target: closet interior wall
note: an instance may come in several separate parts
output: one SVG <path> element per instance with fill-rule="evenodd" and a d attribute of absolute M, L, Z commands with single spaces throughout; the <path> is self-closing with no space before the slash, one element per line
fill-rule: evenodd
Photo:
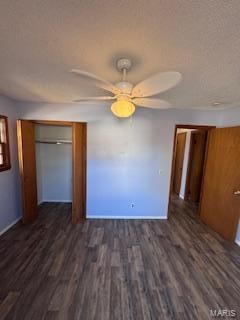
<path fill-rule="evenodd" d="M 67 126 L 60 126 L 36 124 L 35 127 L 36 151 L 37 180 L 38 200 L 38 204 L 45 202 L 72 202 L 72 128 Z"/>

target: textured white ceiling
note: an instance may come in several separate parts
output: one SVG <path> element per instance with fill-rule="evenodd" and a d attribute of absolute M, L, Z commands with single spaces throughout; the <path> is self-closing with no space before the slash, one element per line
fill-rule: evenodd
<path fill-rule="evenodd" d="M 240 0 L 234 0 L 88 0 L 1 0 L 0 8 L 0 93 L 4 94 L 19 100 L 61 102 L 101 93 L 87 82 L 68 72 L 71 68 L 85 69 L 116 83 L 121 77 L 114 67 L 116 59 L 123 56 L 131 57 L 135 65 L 127 78 L 135 84 L 152 74 L 161 71 L 174 70 L 182 73 L 184 79 L 178 86 L 158 96 L 166 99 L 176 107 L 185 108 L 209 107 L 213 101 L 222 101 L 224 106 L 240 105 Z"/>

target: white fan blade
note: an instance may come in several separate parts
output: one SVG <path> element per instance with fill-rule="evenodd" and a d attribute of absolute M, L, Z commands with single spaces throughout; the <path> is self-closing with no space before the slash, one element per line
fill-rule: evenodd
<path fill-rule="evenodd" d="M 158 99 L 146 98 L 136 98 L 132 99 L 132 101 L 133 103 L 139 106 L 144 107 L 155 109 L 167 109 L 171 107 L 171 104 L 169 102 L 162 100 Z"/>
<path fill-rule="evenodd" d="M 115 94 L 117 94 L 119 91 L 119 89 L 115 86 L 109 82 L 105 80 L 98 76 L 83 70 L 76 69 L 72 69 L 70 72 L 80 75 L 80 76 L 88 78 L 94 80 L 98 82 L 98 84 L 97 86 L 107 91 L 109 91 Z"/>
<path fill-rule="evenodd" d="M 105 101 L 114 100 L 115 98 L 115 96 L 97 96 L 95 97 L 86 97 L 80 98 L 76 100 L 74 100 L 74 102 L 89 101 Z"/>
<path fill-rule="evenodd" d="M 149 97 L 168 90 L 176 85 L 181 81 L 182 77 L 180 73 L 171 71 L 172 72 L 167 72 L 159 73 L 150 77 L 136 85 L 133 89 L 132 94 L 132 96 L 137 97 Z"/>

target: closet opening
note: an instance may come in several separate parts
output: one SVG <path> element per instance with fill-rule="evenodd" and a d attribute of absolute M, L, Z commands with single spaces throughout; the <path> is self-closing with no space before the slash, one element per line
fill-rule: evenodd
<path fill-rule="evenodd" d="M 55 203 L 57 208 L 60 208 L 59 204 L 64 204 L 67 210 L 63 210 L 71 213 L 72 195 L 72 130 L 71 126 L 60 126 L 40 124 L 35 124 L 35 139 L 36 161 L 37 183 L 37 202 L 40 208 L 50 203 L 52 208 Z"/>
<path fill-rule="evenodd" d="M 73 224 L 83 221 L 86 217 L 86 174 L 87 166 L 86 162 L 87 152 L 86 148 L 87 142 L 87 124 L 80 122 L 57 121 L 41 120 L 17 120 L 18 150 L 19 165 L 22 191 L 23 223 L 30 223 L 34 221 L 38 218 L 38 206 L 44 203 L 67 203 L 70 207 L 68 211 L 71 212 L 71 219 Z"/>

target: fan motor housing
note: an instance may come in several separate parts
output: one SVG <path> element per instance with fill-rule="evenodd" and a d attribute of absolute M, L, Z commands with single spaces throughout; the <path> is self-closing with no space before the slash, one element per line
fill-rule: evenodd
<path fill-rule="evenodd" d="M 133 87 L 134 86 L 130 83 L 125 81 L 123 81 L 116 83 L 115 86 L 120 89 L 122 93 L 128 94 L 130 95 L 132 91 Z"/>

